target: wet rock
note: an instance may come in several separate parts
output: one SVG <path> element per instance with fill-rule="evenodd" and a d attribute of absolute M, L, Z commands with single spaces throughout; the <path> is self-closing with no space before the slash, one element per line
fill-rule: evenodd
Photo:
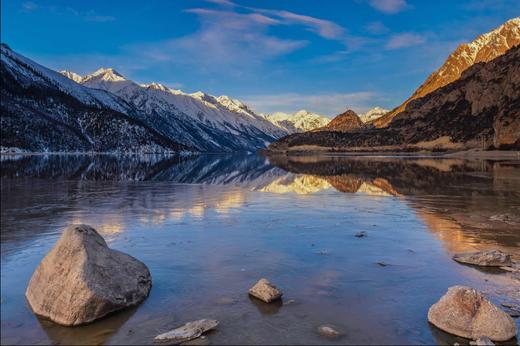
<path fill-rule="evenodd" d="M 367 232 L 365 231 L 359 231 L 361 232 L 357 232 L 355 235 L 355 237 L 356 237 L 360 238 L 365 237 L 367 236 Z"/>
<path fill-rule="evenodd" d="M 380 261 L 378 262 L 376 262 L 379 266 L 384 267 L 388 266 L 388 264 L 384 262 Z"/>
<path fill-rule="evenodd" d="M 455 254 L 453 257 L 454 260 L 461 263 L 471 264 L 481 266 L 508 267 L 512 265 L 512 260 L 510 255 L 504 253 L 499 250 L 489 250 L 487 251 L 482 251 L 476 252 Z"/>
<path fill-rule="evenodd" d="M 475 341 L 470 342 L 470 345 L 483 346 L 494 346 L 495 344 L 487 337 L 484 336 L 479 338 Z"/>
<path fill-rule="evenodd" d="M 484 335 L 495 341 L 506 341 L 512 338 L 516 335 L 517 331 L 516 325 L 510 316 L 489 301 L 479 292 L 468 287 L 460 286 L 452 286 L 442 298 L 429 309 L 428 316 L 428 321 L 443 331 L 459 336 L 470 339 L 476 339 Z"/>
<path fill-rule="evenodd" d="M 331 326 L 323 325 L 318 328 L 318 331 L 320 335 L 327 338 L 332 339 L 338 338 L 341 334 L 341 333 L 336 330 L 332 327 Z"/>
<path fill-rule="evenodd" d="M 103 238 L 91 227 L 87 225 L 73 225 L 66 229 L 52 250 L 47 254 L 33 274 L 26 291 L 26 297 L 34 313 L 47 318 L 59 324 L 67 326 L 79 325 L 91 322 L 113 312 L 142 302 L 147 296 L 151 288 L 151 278 L 149 270 L 143 263 L 128 255 L 118 251 L 110 249 Z"/>
<path fill-rule="evenodd" d="M 275 301 L 281 298 L 283 294 L 276 286 L 272 284 L 266 279 L 262 278 L 249 290 L 249 294 L 254 297 L 268 303 Z"/>
<path fill-rule="evenodd" d="M 205 319 L 195 321 L 186 323 L 186 324 L 180 327 L 159 335 L 154 338 L 154 342 L 159 343 L 178 344 L 186 342 L 198 338 L 203 334 L 209 331 L 214 329 L 218 326 L 219 322 L 217 320 Z"/>

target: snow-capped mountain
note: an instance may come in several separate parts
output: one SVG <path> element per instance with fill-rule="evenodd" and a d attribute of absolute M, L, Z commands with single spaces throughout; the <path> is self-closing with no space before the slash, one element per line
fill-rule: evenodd
<path fill-rule="evenodd" d="M 270 114 L 264 115 L 265 119 L 282 128 L 286 130 L 289 134 L 310 131 L 322 127 L 326 125 L 330 122 L 330 119 L 322 115 L 310 112 L 306 110 L 301 110 L 295 113 L 289 114 L 281 112 L 277 112 Z"/>
<path fill-rule="evenodd" d="M 2 85 L 0 103 L 0 109 L 2 116 L 0 120 L 0 147 L 23 151 L 42 152 L 100 151 L 105 152 L 160 152 L 185 150 L 190 148 L 164 136 L 139 119 L 131 106 L 120 98 L 106 91 L 87 88 L 66 77 L 14 52 L 6 45 L 1 43 L 1 62 L 0 73 Z"/>
<path fill-rule="evenodd" d="M 374 122 L 375 127 L 384 127 L 388 125 L 396 115 L 402 112 L 411 101 L 426 95 L 459 79 L 464 71 L 475 64 L 483 62 L 488 62 L 502 55 L 512 48 L 520 44 L 520 17 L 516 17 L 506 22 L 497 28 L 487 33 L 480 35 L 472 42 L 459 45 L 457 49 L 451 53 L 445 62 L 437 71 L 433 72 L 419 88 L 414 93 L 414 94 L 401 105 Z"/>
<path fill-rule="evenodd" d="M 80 83 L 88 88 L 105 90 L 121 98 L 130 104 L 141 114 L 144 121 L 151 122 L 155 129 L 187 145 L 197 148 L 202 151 L 233 151 L 254 150 L 266 147 L 270 142 L 287 134 L 285 130 L 271 123 L 251 110 L 241 102 L 225 96 L 216 97 L 202 92 L 188 94 L 178 90 L 169 88 L 159 83 L 139 84 L 127 79 L 112 68 L 103 68 L 81 78 Z"/>
<path fill-rule="evenodd" d="M 375 107 L 364 113 L 359 116 L 362 122 L 365 123 L 376 120 L 383 116 L 387 113 L 389 112 L 389 110 L 381 108 L 382 107 Z"/>

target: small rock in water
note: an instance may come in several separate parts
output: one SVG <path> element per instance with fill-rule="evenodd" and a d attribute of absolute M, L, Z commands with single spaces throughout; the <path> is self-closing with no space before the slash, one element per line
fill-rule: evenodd
<path fill-rule="evenodd" d="M 378 265 L 382 267 L 384 267 L 388 266 L 388 264 L 384 262 L 380 261 L 381 262 L 377 262 Z"/>
<path fill-rule="evenodd" d="M 365 237 L 367 236 L 367 232 L 365 231 L 359 231 L 361 232 L 357 232 L 355 235 L 355 237 L 356 237 L 360 238 Z"/>
<path fill-rule="evenodd" d="M 488 300 L 479 292 L 471 288 L 462 286 L 452 286 L 442 298 L 429 309 L 428 316 L 428 321 L 440 329 L 449 333 L 469 339 L 477 339 L 484 335 L 495 341 L 506 341 L 514 337 L 517 333 L 517 328 L 512 318 Z"/>
<path fill-rule="evenodd" d="M 332 339 L 338 338 L 341 334 L 340 332 L 329 326 L 323 325 L 318 328 L 318 331 L 320 335 L 327 338 Z"/>
<path fill-rule="evenodd" d="M 189 341 L 198 338 L 203 334 L 209 331 L 214 329 L 218 326 L 219 322 L 216 320 L 207 319 L 197 320 L 198 321 L 189 322 L 184 325 L 180 327 L 165 333 L 159 335 L 154 338 L 154 342 L 159 343 L 164 343 L 177 344 Z"/>
<path fill-rule="evenodd" d="M 254 297 L 263 301 L 266 303 L 270 303 L 277 300 L 281 298 L 283 294 L 276 286 L 272 284 L 266 279 L 262 278 L 249 290 L 249 294 Z"/>
<path fill-rule="evenodd" d="M 475 341 L 470 342 L 470 345 L 483 346 L 493 346 L 495 345 L 488 337 L 484 336 L 482 337 L 480 337 Z"/>
<path fill-rule="evenodd" d="M 101 235 L 89 225 L 74 225 L 69 227 L 64 231 L 54 247 L 41 262 L 33 274 L 25 294 L 30 306 L 36 314 L 47 318 L 56 323 L 67 326 L 73 326 L 89 323 L 110 313 L 139 303 L 147 297 L 152 285 L 150 273 L 147 267 L 140 261 L 124 253 L 109 248 Z"/>
<path fill-rule="evenodd" d="M 486 251 L 481 251 L 477 252 L 454 254 L 453 259 L 457 262 L 482 266 L 504 267 L 508 267 L 512 265 L 512 260 L 510 255 L 504 253 L 499 250 L 490 250 Z"/>

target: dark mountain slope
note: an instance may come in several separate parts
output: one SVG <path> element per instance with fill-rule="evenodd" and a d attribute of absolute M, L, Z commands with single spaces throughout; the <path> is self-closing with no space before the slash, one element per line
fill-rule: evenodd
<path fill-rule="evenodd" d="M 517 46 L 498 58 L 487 63 L 476 64 L 465 71 L 460 79 L 408 104 L 405 110 L 396 116 L 387 128 L 371 128 L 351 133 L 329 132 L 310 132 L 288 136 L 272 144 L 269 149 L 273 151 L 328 150 L 394 150 L 490 148 L 520 148 L 520 47 Z"/>

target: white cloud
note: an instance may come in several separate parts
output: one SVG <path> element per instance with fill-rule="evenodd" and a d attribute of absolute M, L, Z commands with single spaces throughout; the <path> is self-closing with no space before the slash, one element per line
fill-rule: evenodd
<path fill-rule="evenodd" d="M 411 33 L 402 33 L 400 34 L 392 35 L 389 40 L 385 46 L 386 49 L 391 50 L 399 49 L 422 44 L 427 41 L 426 40 L 425 36 L 419 34 Z"/>
<path fill-rule="evenodd" d="M 371 6 L 379 11 L 386 13 L 391 14 L 397 13 L 403 10 L 408 6 L 406 0 L 369 0 L 369 3 Z"/>
<path fill-rule="evenodd" d="M 388 33 L 391 30 L 383 24 L 383 23 L 379 21 L 374 21 L 376 22 L 371 22 L 366 25 L 365 25 L 364 29 L 368 32 L 375 35 L 379 35 Z"/>
<path fill-rule="evenodd" d="M 36 10 L 39 8 L 38 4 L 32 1 L 27 1 L 22 3 L 22 7 L 23 11 L 27 11 L 28 12 Z"/>
<path fill-rule="evenodd" d="M 289 112 L 294 112 L 301 109 L 306 109 L 310 111 L 332 117 L 343 112 L 347 109 L 352 109 L 358 112 L 363 112 L 373 107 L 376 94 L 372 92 L 364 91 L 363 92 L 347 93 L 311 94 L 290 93 L 272 94 L 253 95 L 240 97 L 245 103 L 249 105 L 258 112 L 271 113 L 276 111 Z"/>
<path fill-rule="evenodd" d="M 202 23 L 200 29 L 194 33 L 182 37 L 139 46 L 130 48 L 135 52 L 155 61 L 197 65 L 203 68 L 214 70 L 230 67 L 235 68 L 254 65 L 279 56 L 290 53 L 306 45 L 307 41 L 283 39 L 267 34 L 267 28 L 279 23 L 276 19 L 257 13 L 239 13 L 231 11 L 226 11 L 195 8 L 186 11 L 197 15 Z"/>

